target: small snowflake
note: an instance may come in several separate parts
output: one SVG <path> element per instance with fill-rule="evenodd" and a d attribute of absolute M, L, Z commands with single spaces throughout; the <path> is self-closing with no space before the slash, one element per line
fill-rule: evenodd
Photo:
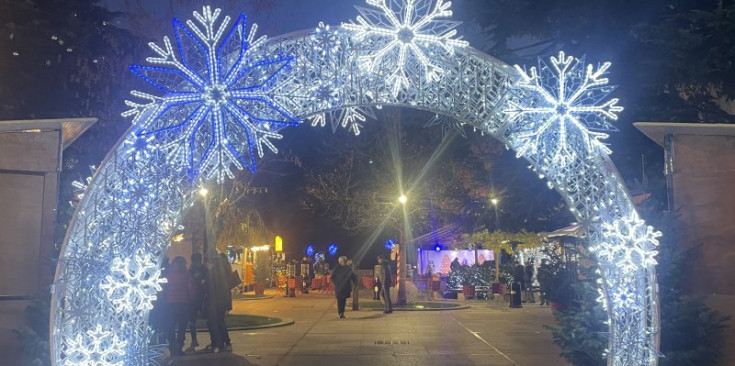
<path fill-rule="evenodd" d="M 441 126 L 442 132 L 442 139 L 444 140 L 453 131 L 457 133 L 462 137 L 467 138 L 465 128 L 465 124 L 453 118 L 437 114 L 426 123 L 423 127 L 429 127 L 438 125 Z"/>
<path fill-rule="evenodd" d="M 312 127 L 326 127 L 328 119 L 331 123 L 332 132 L 336 132 L 340 126 L 358 135 L 368 117 L 375 118 L 374 113 L 370 107 L 364 107 L 350 106 L 337 109 L 342 103 L 343 85 L 348 82 L 352 77 L 346 68 L 339 63 L 335 63 L 333 59 L 343 53 L 345 46 L 340 37 L 337 30 L 330 29 L 329 25 L 320 23 L 309 41 L 313 50 L 316 61 L 306 66 L 319 72 L 320 78 L 315 84 L 308 87 L 310 99 L 316 110 L 323 111 L 308 117 Z"/>
<path fill-rule="evenodd" d="M 147 101 L 140 102 L 125 101 L 129 109 L 122 116 L 134 116 L 134 122 L 141 127 L 140 136 L 152 134 L 164 141 L 163 147 L 171 150 L 171 158 L 189 165 L 189 176 L 193 179 L 201 175 L 206 179 L 216 178 L 221 183 L 225 176 L 234 177 L 229 165 L 242 169 L 246 167 L 252 171 L 256 171 L 255 154 L 263 156 L 264 146 L 277 153 L 276 147 L 271 140 L 283 138 L 277 131 L 286 126 L 298 124 L 298 120 L 274 101 L 272 94 L 275 85 L 283 78 L 282 73 L 294 58 L 285 56 L 258 56 L 256 51 L 266 38 L 255 39 L 256 25 L 246 32 L 246 18 L 243 13 L 227 33 L 226 29 L 231 19 L 227 15 L 219 22 L 220 9 L 212 10 L 206 5 L 201 12 L 192 13 L 198 24 L 191 20 L 186 21 L 186 26 L 176 19 L 173 21 L 177 44 L 176 52 L 168 37 L 164 37 L 164 47 L 148 43 L 158 57 L 149 57 L 147 61 L 158 66 L 130 66 L 133 72 L 164 93 L 162 97 L 132 90 L 132 95 Z"/>
<path fill-rule="evenodd" d="M 639 296 L 634 287 L 633 284 L 627 283 L 626 284 L 622 284 L 611 290 L 612 292 L 612 300 L 613 308 L 617 311 L 624 311 L 634 309 L 636 308 L 636 305 L 639 301 Z"/>
<path fill-rule="evenodd" d="M 111 268 L 111 274 L 105 277 L 99 288 L 105 291 L 113 306 L 117 312 L 144 311 L 152 309 L 152 304 L 156 297 L 157 292 L 162 290 L 161 285 L 167 281 L 160 277 L 161 272 L 156 262 L 151 254 L 138 250 L 132 258 L 114 258 Z"/>
<path fill-rule="evenodd" d="M 454 38 L 457 34 L 456 28 L 461 22 L 442 19 L 452 16 L 451 3 L 440 0 L 366 0 L 367 4 L 375 8 L 356 7 L 360 13 L 355 22 L 343 23 L 343 28 L 355 32 L 355 38 L 358 42 L 367 41 L 373 43 L 371 54 L 359 56 L 358 60 L 373 73 L 382 65 L 391 70 L 386 81 L 392 85 L 392 92 L 396 94 L 409 86 L 414 65 L 422 70 L 427 80 L 436 82 L 443 72 L 442 65 L 434 61 L 442 57 L 448 58 L 453 56 L 455 47 L 465 47 L 469 44 L 460 38 Z"/>
<path fill-rule="evenodd" d="M 598 258 L 614 263 L 625 274 L 657 264 L 656 257 L 657 253 L 658 239 L 662 234 L 648 225 L 634 212 L 629 217 L 623 218 L 612 223 L 604 223 L 602 227 L 603 242 L 592 248 Z"/>
<path fill-rule="evenodd" d="M 77 336 L 68 340 L 65 352 L 66 358 L 63 365 L 74 366 L 123 366 L 126 353 L 125 348 L 127 345 L 127 341 L 121 340 L 111 331 L 107 331 L 103 330 L 101 325 L 97 324 L 94 330 L 87 330 L 85 334 L 77 334 Z"/>
<path fill-rule="evenodd" d="M 528 73 L 517 65 L 516 67 L 521 77 L 518 87 L 519 98 L 509 101 L 509 107 L 505 111 L 512 124 L 511 129 L 515 136 L 513 143 L 519 156 L 535 155 L 550 156 L 548 163 L 564 166 L 579 157 L 578 152 L 590 154 L 596 148 L 607 154 L 611 152 L 601 141 L 609 136 L 604 133 L 591 130 L 613 130 L 609 120 L 617 121 L 617 114 L 623 110 L 616 98 L 603 102 L 604 98 L 614 89 L 603 76 L 611 66 L 611 62 L 606 62 L 596 70 L 591 64 L 585 67 L 584 58 L 578 60 L 560 51 L 558 57 L 550 57 L 550 66 L 540 59 L 538 69 L 532 66 Z"/>

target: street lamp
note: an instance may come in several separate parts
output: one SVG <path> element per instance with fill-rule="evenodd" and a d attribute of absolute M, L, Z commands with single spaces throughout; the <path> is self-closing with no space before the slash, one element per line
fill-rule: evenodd
<path fill-rule="evenodd" d="M 207 198 L 206 197 L 208 194 L 209 193 L 207 188 L 206 187 L 202 187 L 198 190 L 198 194 L 203 198 Z"/>
<path fill-rule="evenodd" d="M 407 197 L 405 195 L 401 194 L 398 199 L 401 204 L 405 205 L 407 201 Z"/>

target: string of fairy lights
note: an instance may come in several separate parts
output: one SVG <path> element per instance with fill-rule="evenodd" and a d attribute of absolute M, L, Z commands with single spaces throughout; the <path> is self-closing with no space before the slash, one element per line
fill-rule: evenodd
<path fill-rule="evenodd" d="M 573 214 L 585 225 L 591 250 L 597 257 L 601 267 L 600 300 L 610 313 L 610 345 L 607 355 L 610 365 L 656 365 L 656 340 L 659 328 L 655 282 L 656 247 L 659 234 L 638 217 L 625 187 L 609 159 L 610 148 L 603 143 L 622 109 L 610 94 L 613 90 L 605 76 L 611 64 L 592 65 L 562 52 L 530 69 L 513 68 L 472 48 L 457 33 L 458 22 L 451 19 L 451 2 L 440 0 L 368 0 L 355 19 L 334 28 L 320 23 L 314 30 L 272 39 L 256 36 L 257 25 L 248 28 L 245 14 L 234 19 L 206 5 L 185 22 L 173 19 L 173 38 L 164 37 L 162 43 L 149 43 L 154 55 L 146 59 L 148 64 L 131 66 L 131 71 L 145 82 L 148 91 L 132 91 L 123 116 L 132 118 L 134 124 L 88 181 L 76 185 L 83 191 L 57 267 L 52 314 L 52 358 L 55 365 L 145 365 L 153 363 L 158 349 L 148 344 L 152 333 L 147 324 L 148 313 L 164 279 L 159 277 L 162 254 L 181 219 L 181 209 L 192 204 L 196 185 L 204 181 L 221 182 L 234 176 L 233 169 L 257 171 L 257 162 L 269 149 L 274 154 L 283 129 L 309 120 L 312 126 L 344 128 L 357 135 L 375 115 L 373 108 L 401 106 L 425 110 L 448 117 L 440 123 L 465 123 L 504 142 L 510 148 L 566 199 Z"/>

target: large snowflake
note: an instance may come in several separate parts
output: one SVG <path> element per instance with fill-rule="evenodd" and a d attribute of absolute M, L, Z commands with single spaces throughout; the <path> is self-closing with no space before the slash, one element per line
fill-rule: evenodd
<path fill-rule="evenodd" d="M 647 224 L 634 212 L 630 215 L 611 223 L 604 223 L 602 229 L 603 241 L 591 249 L 599 258 L 612 263 L 625 274 L 652 266 L 657 264 L 656 257 L 657 253 L 658 239 L 663 234 Z"/>
<path fill-rule="evenodd" d="M 65 352 L 66 356 L 64 365 L 73 366 L 124 366 L 125 349 L 127 342 L 118 338 L 112 331 L 103 330 L 102 325 L 98 324 L 93 330 L 87 330 L 85 334 L 77 334 L 76 337 L 68 340 Z"/>
<path fill-rule="evenodd" d="M 461 22 L 443 19 L 452 16 L 451 3 L 440 0 L 366 0 L 367 4 L 375 8 L 357 7 L 361 15 L 357 17 L 355 22 L 343 23 L 344 28 L 355 32 L 355 39 L 359 42 L 367 41 L 371 45 L 372 53 L 359 56 L 358 60 L 364 64 L 371 72 L 375 72 L 380 68 L 388 69 L 387 82 L 392 85 L 392 92 L 396 94 L 409 86 L 413 72 L 419 68 L 430 82 L 438 80 L 443 71 L 442 65 L 435 60 L 453 56 L 455 47 L 464 47 L 469 44 L 460 37 L 454 38 L 457 34 L 456 28 Z"/>
<path fill-rule="evenodd" d="M 232 178 L 231 164 L 240 169 L 246 168 L 256 171 L 256 154 L 263 157 L 264 146 L 274 152 L 278 151 L 271 140 L 283 138 L 277 131 L 286 126 L 298 124 L 298 120 L 276 102 L 273 96 L 283 78 L 283 71 L 292 61 L 293 57 L 258 55 L 257 48 L 265 41 L 265 37 L 255 38 L 256 25 L 246 32 L 246 17 L 243 13 L 227 32 L 231 18 L 226 16 L 219 22 L 220 10 L 204 6 L 202 12 L 192 13 L 196 21 L 188 20 L 185 25 L 175 18 L 173 24 L 177 46 L 176 51 L 168 37 L 164 37 L 163 48 L 153 43 L 148 44 L 158 56 L 146 58 L 148 62 L 157 66 L 131 66 L 131 70 L 164 94 L 159 96 L 136 91 L 130 93 L 146 102 L 125 101 L 130 108 L 122 116 L 134 116 L 134 123 L 141 127 L 140 136 L 154 134 L 171 153 L 171 157 L 187 165 L 192 179 L 200 175 L 208 180 L 214 178 L 221 182 L 226 175 Z"/>
<path fill-rule="evenodd" d="M 152 304 L 156 297 L 157 292 L 162 290 L 161 285 L 167 281 L 160 277 L 161 272 L 152 255 L 139 249 L 132 258 L 114 258 L 111 268 L 111 274 L 105 277 L 99 288 L 105 291 L 112 304 L 113 308 L 118 312 L 144 311 L 152 309 Z"/>
<path fill-rule="evenodd" d="M 596 148 L 607 154 L 611 152 L 602 142 L 608 135 L 599 131 L 615 129 L 610 122 L 617 120 L 617 114 L 623 110 L 616 98 L 603 102 L 605 98 L 615 87 L 608 85 L 608 79 L 603 77 L 611 65 L 608 61 L 596 69 L 591 65 L 585 65 L 584 58 L 578 59 L 560 52 L 557 57 L 552 56 L 550 66 L 540 58 L 538 68 L 532 66 L 528 72 L 517 65 L 515 66 L 521 77 L 518 86 L 519 97 L 511 100 L 505 111 L 511 122 L 511 130 L 514 134 L 514 146 L 519 156 L 542 156 L 548 158 L 547 164 L 563 166 L 580 157 L 578 153 L 586 153 L 589 157 Z"/>

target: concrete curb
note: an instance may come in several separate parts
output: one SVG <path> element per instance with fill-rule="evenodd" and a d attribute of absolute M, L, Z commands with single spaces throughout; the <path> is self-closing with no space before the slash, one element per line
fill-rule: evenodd
<path fill-rule="evenodd" d="M 443 311 L 458 310 L 462 310 L 470 308 L 470 305 L 459 305 L 455 307 L 441 308 L 404 308 L 394 307 L 393 310 L 396 311 L 408 311 L 406 312 L 415 311 Z M 359 310 L 374 311 L 383 311 L 383 308 L 363 308 Z"/>
<path fill-rule="evenodd" d="M 241 298 L 234 298 L 231 300 L 236 301 L 252 301 L 259 300 L 272 299 L 273 297 L 274 296 L 270 296 L 266 295 L 266 296 L 259 297 Z"/>
<path fill-rule="evenodd" d="M 280 327 L 294 324 L 296 322 L 292 319 L 282 319 L 281 322 L 270 324 L 266 324 L 262 325 L 252 326 L 232 327 L 228 328 L 228 331 L 235 331 L 250 330 L 270 328 Z M 196 332 L 209 332 L 208 328 L 198 328 Z"/>
<path fill-rule="evenodd" d="M 294 324 L 296 322 L 292 319 L 285 319 L 278 323 L 277 323 L 254 326 L 238 327 L 229 328 L 228 330 L 231 331 L 249 330 L 260 329 L 280 327 Z"/>

